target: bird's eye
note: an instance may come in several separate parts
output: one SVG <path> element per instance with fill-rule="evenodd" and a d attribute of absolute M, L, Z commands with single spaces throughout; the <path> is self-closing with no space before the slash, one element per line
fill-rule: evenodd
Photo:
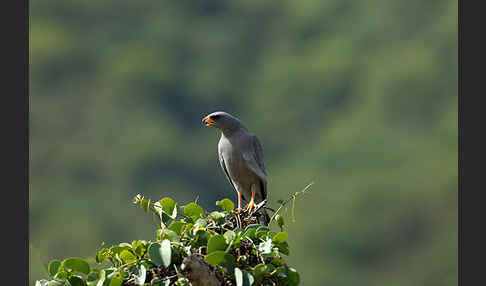
<path fill-rule="evenodd" d="M 220 115 L 215 115 L 211 117 L 213 120 L 217 120 L 222 116 Z"/>

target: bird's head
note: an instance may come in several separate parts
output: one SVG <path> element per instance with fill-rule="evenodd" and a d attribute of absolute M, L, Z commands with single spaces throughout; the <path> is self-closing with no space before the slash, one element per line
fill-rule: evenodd
<path fill-rule="evenodd" d="M 203 118 L 202 121 L 205 125 L 207 127 L 214 127 L 219 129 L 224 132 L 224 131 L 235 130 L 241 128 L 245 128 L 239 119 L 225 112 L 221 111 L 217 111 L 210 114 Z"/>

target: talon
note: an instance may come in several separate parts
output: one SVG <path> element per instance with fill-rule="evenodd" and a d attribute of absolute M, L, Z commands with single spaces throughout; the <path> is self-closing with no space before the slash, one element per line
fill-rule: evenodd
<path fill-rule="evenodd" d="M 255 191 L 251 191 L 251 199 L 248 205 L 248 209 L 247 209 L 250 214 L 256 206 L 256 205 L 254 201 L 255 193 Z"/>
<path fill-rule="evenodd" d="M 248 205 L 248 212 L 250 213 L 255 209 L 256 205 L 252 199 Z"/>

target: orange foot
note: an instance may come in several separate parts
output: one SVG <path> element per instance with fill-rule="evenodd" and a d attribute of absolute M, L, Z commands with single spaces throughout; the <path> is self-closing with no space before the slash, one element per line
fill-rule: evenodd
<path fill-rule="evenodd" d="M 255 201 L 254 203 L 255 191 L 251 191 L 251 199 L 248 205 L 248 212 L 251 213 L 256 206 Z"/>
<path fill-rule="evenodd" d="M 251 200 L 249 204 L 248 203 L 248 208 L 247 208 L 249 213 L 250 213 L 255 209 L 256 205 L 254 201 L 255 200 Z"/>

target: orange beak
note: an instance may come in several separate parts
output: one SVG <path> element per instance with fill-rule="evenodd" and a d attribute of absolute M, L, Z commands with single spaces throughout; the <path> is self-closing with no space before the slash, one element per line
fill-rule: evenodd
<path fill-rule="evenodd" d="M 206 127 L 209 127 L 217 123 L 209 117 L 206 117 L 203 121 L 206 125 Z"/>

